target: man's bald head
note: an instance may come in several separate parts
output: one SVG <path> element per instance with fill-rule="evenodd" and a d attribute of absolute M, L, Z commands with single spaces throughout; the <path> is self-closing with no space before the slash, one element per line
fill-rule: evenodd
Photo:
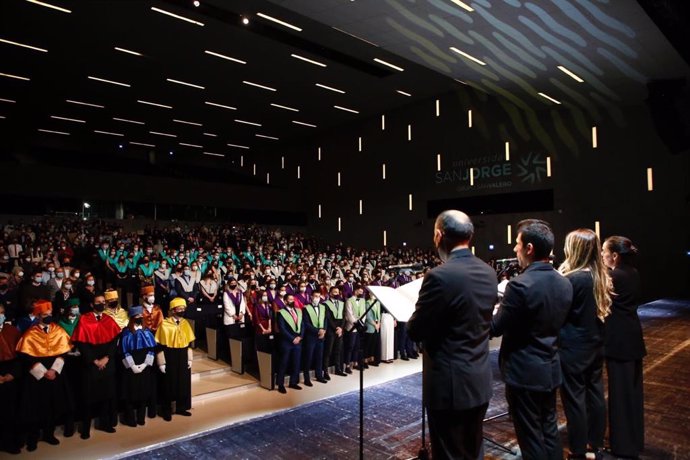
<path fill-rule="evenodd" d="M 437 218 L 435 222 L 435 229 L 441 231 L 445 240 L 451 248 L 462 243 L 469 243 L 474 233 L 474 227 L 469 216 L 462 212 L 457 210 L 445 210 Z"/>

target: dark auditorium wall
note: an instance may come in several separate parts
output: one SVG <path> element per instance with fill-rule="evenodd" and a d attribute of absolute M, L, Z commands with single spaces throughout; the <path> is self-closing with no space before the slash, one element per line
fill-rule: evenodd
<path fill-rule="evenodd" d="M 305 208 L 309 217 L 309 230 L 331 242 L 377 247 L 383 245 L 383 230 L 387 232 L 387 245 L 431 245 L 433 218 L 427 214 L 427 205 L 434 200 L 478 198 L 496 194 L 508 194 L 497 204 L 506 203 L 506 209 L 482 208 L 482 203 L 470 202 L 477 230 L 474 242 L 476 254 L 484 259 L 511 257 L 513 244 L 507 242 L 507 225 L 512 225 L 514 239 L 515 222 L 530 216 L 550 220 L 556 233 L 556 256 L 562 261 L 562 245 L 567 231 L 580 227 L 593 228 L 598 220 L 602 237 L 617 234 L 629 236 L 640 248 L 639 260 L 647 297 L 687 294 L 690 239 L 688 229 L 689 155 L 671 155 L 656 134 L 645 106 L 598 108 L 590 105 L 585 112 L 573 106 L 546 106 L 537 112 L 461 87 L 454 93 L 439 96 L 440 114 L 437 118 L 435 99 L 416 103 L 385 115 L 385 131 L 379 115 L 282 151 L 287 167 L 281 174 L 271 173 L 286 185 L 302 184 Z M 535 207 L 516 193 L 541 191 L 553 198 L 553 206 Z M 474 186 L 470 185 L 466 175 L 466 166 L 480 167 Z M 647 168 L 652 166 L 654 191 L 647 191 Z M 598 148 L 592 148 L 591 126 L 597 126 Z M 552 177 L 546 177 L 546 157 L 551 157 Z M 510 161 L 505 161 L 505 141 L 510 141 Z M 473 128 L 468 127 L 467 110 L 473 110 Z M 442 155 L 441 172 L 437 171 L 437 153 Z M 413 202 L 412 212 L 407 207 L 410 192 Z M 412 140 L 408 142 L 408 125 L 412 125 Z M 382 178 L 382 163 L 386 163 L 386 180 Z M 337 187 L 337 172 L 341 172 L 341 186 Z M 359 200 L 363 200 L 363 213 L 359 215 Z M 298 164 L 301 178 L 295 178 Z M 338 232 L 338 218 L 343 228 Z M 322 216 L 317 217 L 320 203 Z"/>

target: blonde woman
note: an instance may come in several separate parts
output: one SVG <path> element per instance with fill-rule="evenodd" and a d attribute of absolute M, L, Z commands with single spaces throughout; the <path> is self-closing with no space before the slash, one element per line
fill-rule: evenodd
<path fill-rule="evenodd" d="M 565 323 L 560 331 L 560 355 L 563 378 L 561 389 L 561 397 L 567 420 L 567 427 L 570 451 L 568 458 L 586 458 L 588 448 L 595 452 L 602 449 L 606 424 L 606 411 L 602 373 L 604 360 L 604 320 L 610 314 L 612 283 L 602 259 L 600 241 L 595 232 L 589 229 L 579 229 L 571 232 L 566 237 L 564 250 L 566 259 L 559 270 L 571 283 L 573 288 L 573 301 Z"/>

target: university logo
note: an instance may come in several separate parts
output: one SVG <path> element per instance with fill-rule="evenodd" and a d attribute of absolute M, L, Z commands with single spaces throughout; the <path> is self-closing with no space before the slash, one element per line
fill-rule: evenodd
<path fill-rule="evenodd" d="M 531 152 L 517 161 L 516 175 L 523 182 L 534 184 L 541 182 L 546 175 L 546 160 L 541 154 Z"/>

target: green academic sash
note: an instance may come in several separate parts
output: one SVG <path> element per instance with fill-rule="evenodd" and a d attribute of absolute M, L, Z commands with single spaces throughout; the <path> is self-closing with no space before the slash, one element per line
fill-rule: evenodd
<path fill-rule="evenodd" d="M 319 311 L 319 318 L 316 317 L 316 312 L 312 304 L 308 304 L 305 308 L 311 320 L 312 324 L 319 329 L 323 329 L 325 322 L 325 309 L 322 305 Z"/>
<path fill-rule="evenodd" d="M 288 311 L 287 308 L 279 310 L 279 313 L 282 315 L 286 322 L 296 334 L 300 334 L 301 330 L 302 317 L 302 313 L 300 309 L 294 309 L 298 320 L 298 324 L 296 324 L 292 316 Z"/>

